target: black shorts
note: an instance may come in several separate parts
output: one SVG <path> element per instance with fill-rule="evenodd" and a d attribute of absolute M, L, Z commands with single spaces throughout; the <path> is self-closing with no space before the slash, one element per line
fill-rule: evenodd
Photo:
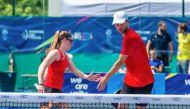
<path fill-rule="evenodd" d="M 62 93 L 62 91 L 58 89 L 54 88 L 49 88 L 51 87 L 44 86 L 44 92 L 47 93 Z"/>
<path fill-rule="evenodd" d="M 126 85 L 128 84 L 123 83 L 122 88 L 120 94 L 151 94 L 152 89 L 153 87 L 153 83 L 147 85 L 143 87 L 133 87 Z"/>
<path fill-rule="evenodd" d="M 153 87 L 153 83 L 147 85 L 143 87 L 133 87 L 126 85 L 128 84 L 123 83 L 122 88 L 120 94 L 151 94 L 152 89 Z M 138 106 L 145 106 L 145 108 L 147 104 L 135 104 Z"/>

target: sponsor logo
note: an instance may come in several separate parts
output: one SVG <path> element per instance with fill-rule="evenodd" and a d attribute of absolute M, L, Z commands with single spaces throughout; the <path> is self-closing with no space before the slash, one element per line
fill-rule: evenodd
<path fill-rule="evenodd" d="M 152 98 L 152 101 L 161 101 L 161 98 Z"/>
<path fill-rule="evenodd" d="M 78 96 L 76 96 L 75 99 L 80 100 L 84 99 L 84 97 Z"/>
<path fill-rule="evenodd" d="M 21 35 L 24 40 L 29 40 L 27 39 L 36 40 L 42 40 L 42 39 L 44 32 L 43 30 L 24 30 Z"/>
<path fill-rule="evenodd" d="M 59 96 L 56 98 L 61 99 L 65 99 L 65 96 Z"/>
<path fill-rule="evenodd" d="M 29 98 L 28 97 L 28 95 L 21 95 L 20 98 L 23 99 Z"/>
<path fill-rule="evenodd" d="M 180 97 L 177 97 L 173 98 L 173 101 L 181 101 L 183 99 Z"/>
<path fill-rule="evenodd" d="M 1 98 L 8 99 L 6 98 L 10 98 L 10 96 L 6 95 L 2 95 Z"/>
<path fill-rule="evenodd" d="M 38 96 L 39 99 L 45 99 L 47 97 L 43 96 Z"/>
<path fill-rule="evenodd" d="M 141 97 L 133 97 L 133 100 L 140 101 L 141 99 Z"/>
<path fill-rule="evenodd" d="M 122 100 L 122 98 L 120 97 L 113 97 L 113 100 Z"/>
<path fill-rule="evenodd" d="M 81 40 L 89 40 L 93 39 L 93 37 L 92 33 L 88 32 L 75 32 L 73 36 L 74 39 Z"/>
<path fill-rule="evenodd" d="M 103 96 L 95 96 L 94 99 L 97 100 L 102 100 Z"/>
<path fill-rule="evenodd" d="M 29 35 L 28 36 L 28 31 L 26 30 L 25 29 L 21 35 L 24 40 L 27 40 Z"/>

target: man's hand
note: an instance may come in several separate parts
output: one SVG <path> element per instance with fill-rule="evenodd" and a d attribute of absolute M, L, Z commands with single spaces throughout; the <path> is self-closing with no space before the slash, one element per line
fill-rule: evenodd
<path fill-rule="evenodd" d="M 97 88 L 99 91 L 103 91 L 105 89 L 108 79 L 105 75 L 104 77 L 100 78 L 99 83 L 97 87 Z"/>

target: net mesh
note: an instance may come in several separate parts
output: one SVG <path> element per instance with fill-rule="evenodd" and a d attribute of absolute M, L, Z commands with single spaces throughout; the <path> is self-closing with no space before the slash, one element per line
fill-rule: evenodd
<path fill-rule="evenodd" d="M 118 107 L 118 103 L 121 107 L 118 109 L 135 109 L 138 107 L 142 107 L 145 109 L 190 109 L 190 96 L 188 95 L 128 95 L 118 94 L 120 95 L 112 94 L 51 94 L 43 93 L 45 94 L 33 93 L 0 93 L 0 109 L 117 109 Z"/>

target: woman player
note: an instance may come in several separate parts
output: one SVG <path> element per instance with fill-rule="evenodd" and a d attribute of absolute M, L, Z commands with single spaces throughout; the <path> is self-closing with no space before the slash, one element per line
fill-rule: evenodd
<path fill-rule="evenodd" d="M 69 32 L 63 31 L 57 31 L 54 36 L 54 39 L 47 55 L 39 67 L 38 74 L 38 92 L 43 93 L 59 93 L 63 92 L 61 90 L 64 83 L 64 73 L 66 68 L 68 67 L 71 71 L 72 72 L 79 77 L 85 79 L 92 81 L 95 81 L 101 76 L 97 75 L 93 75 L 91 74 L 87 75 L 82 72 L 78 69 L 77 69 L 70 59 L 66 52 L 67 51 L 71 48 L 72 44 L 73 41 L 72 36 Z"/>

